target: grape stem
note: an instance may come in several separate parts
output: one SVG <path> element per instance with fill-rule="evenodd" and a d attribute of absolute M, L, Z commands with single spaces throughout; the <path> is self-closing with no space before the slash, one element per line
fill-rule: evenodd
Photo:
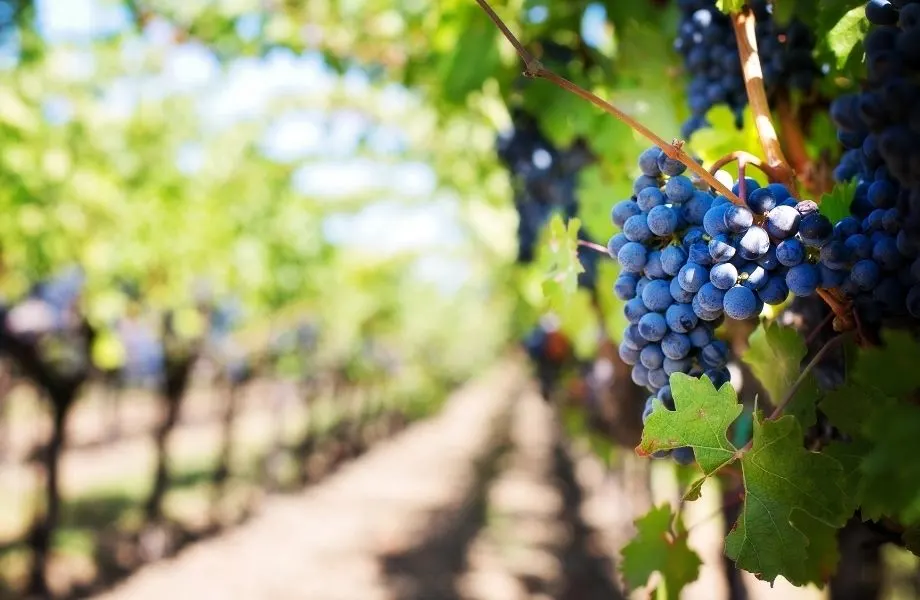
<path fill-rule="evenodd" d="M 741 11 L 731 16 L 736 37 L 748 100 L 754 117 L 755 125 L 768 166 L 775 172 L 776 181 L 786 186 L 794 197 L 798 196 L 794 174 L 784 155 L 775 129 L 772 122 L 770 109 L 765 92 L 762 70 L 757 46 L 755 26 L 755 17 L 750 7 L 746 7 Z"/>
<path fill-rule="evenodd" d="M 589 91 L 545 68 L 541 62 L 528 51 L 508 28 L 486 0 L 475 0 L 515 49 L 525 66 L 525 77 L 544 79 L 586 100 L 619 120 L 649 140 L 671 159 L 679 161 L 719 193 L 741 207 L 745 205 L 743 201 L 682 149 L 683 142 L 677 140 L 669 143 L 620 109 Z"/>
<path fill-rule="evenodd" d="M 758 169 L 762 172 L 772 181 L 777 181 L 781 175 L 773 168 L 766 164 L 758 157 L 745 151 L 734 151 L 716 160 L 710 168 L 710 172 L 714 174 L 719 170 L 731 163 L 737 161 L 740 165 L 748 165 Z M 739 173 L 739 184 L 742 178 Z"/>
<path fill-rule="evenodd" d="M 607 247 L 601 245 L 596 243 L 584 240 L 579 239 L 577 242 L 579 246 L 585 247 L 595 251 L 606 255 L 609 254 Z"/>
<path fill-rule="evenodd" d="M 829 351 L 848 337 L 850 337 L 846 334 L 840 334 L 827 341 L 815 355 L 802 371 L 781 402 L 776 407 L 767 420 L 775 420 L 780 417 L 785 409 L 794 397 L 800 387 L 814 367 L 820 362 Z"/>

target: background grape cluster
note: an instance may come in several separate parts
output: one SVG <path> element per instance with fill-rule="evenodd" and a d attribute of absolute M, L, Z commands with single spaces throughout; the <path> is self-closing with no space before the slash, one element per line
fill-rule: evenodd
<path fill-rule="evenodd" d="M 866 15 L 873 26 L 863 42 L 866 55 L 867 78 L 861 91 L 841 96 L 831 105 L 831 115 L 838 129 L 838 138 L 846 150 L 834 173 L 837 181 L 853 181 L 857 184 L 849 216 L 836 225 L 833 240 L 822 251 L 822 263 L 838 275 L 842 295 L 854 301 L 862 321 L 877 325 L 883 318 L 905 316 L 920 317 L 920 264 L 917 237 L 920 227 L 920 113 L 915 104 L 920 88 L 915 81 L 920 69 L 920 4 L 902 1 L 872 0 L 866 4 Z"/>
<path fill-rule="evenodd" d="M 737 127 L 741 127 L 742 113 L 748 102 L 735 37 L 729 17 L 716 8 L 715 0 L 679 0 L 681 16 L 674 48 L 682 55 L 685 68 L 690 77 L 687 93 L 691 115 L 683 125 L 682 136 L 688 139 L 696 130 L 709 126 L 705 115 L 713 107 L 722 104 L 727 105 L 735 114 Z M 764 80 L 768 93 L 772 95 L 785 87 L 808 92 L 822 73 L 812 57 L 815 41 L 807 26 L 795 19 L 783 28 L 773 21 L 770 5 L 764 1 L 750 3 L 755 13 L 758 48 L 761 55 Z"/>

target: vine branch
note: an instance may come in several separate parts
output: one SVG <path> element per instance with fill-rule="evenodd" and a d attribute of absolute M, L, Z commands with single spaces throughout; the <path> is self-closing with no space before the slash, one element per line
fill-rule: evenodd
<path fill-rule="evenodd" d="M 585 240 L 578 239 L 577 244 L 578 246 L 587 248 L 603 254 L 609 254 L 607 247 L 596 243 Z"/>
<path fill-rule="evenodd" d="M 777 181 L 785 185 L 794 196 L 798 196 L 793 171 L 785 157 L 772 121 L 770 108 L 767 100 L 757 45 L 755 27 L 756 23 L 754 13 L 748 7 L 732 16 L 733 27 L 737 40 L 738 48 L 749 104 L 754 115 L 755 125 L 768 166 L 775 171 Z"/>
<path fill-rule="evenodd" d="M 734 151 L 716 160 L 710 168 L 710 172 L 714 174 L 719 170 L 731 163 L 737 161 L 741 165 L 748 165 L 758 169 L 766 175 L 772 180 L 776 180 L 782 176 L 777 170 L 766 164 L 758 157 L 745 151 Z"/>
<path fill-rule="evenodd" d="M 785 409 L 791 401 L 802 384 L 808 375 L 813 369 L 824 357 L 833 348 L 848 337 L 847 334 L 840 334 L 827 341 L 815 355 L 802 371 L 781 402 L 776 407 L 767 420 L 774 420 L 780 417 Z"/>
<path fill-rule="evenodd" d="M 679 161 L 719 193 L 738 205 L 745 206 L 743 201 L 690 156 L 682 150 L 682 142 L 669 143 L 620 109 L 589 91 L 545 68 L 519 41 L 495 12 L 486 0 L 475 0 L 512 45 L 525 65 L 524 76 L 544 79 L 584 99 L 613 116 L 649 140 L 671 159 Z"/>

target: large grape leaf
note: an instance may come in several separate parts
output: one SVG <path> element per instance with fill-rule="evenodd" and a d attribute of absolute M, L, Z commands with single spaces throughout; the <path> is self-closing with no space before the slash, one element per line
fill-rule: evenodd
<path fill-rule="evenodd" d="M 658 451 L 685 446 L 692 446 L 698 463 L 706 475 L 711 474 L 737 458 L 737 450 L 727 438 L 727 429 L 737 418 L 743 410 L 731 385 L 727 382 L 718 391 L 707 377 L 697 378 L 676 372 L 669 378 L 675 405 L 675 411 L 668 410 L 657 400 L 653 411 L 645 425 L 640 443 L 636 450 L 638 454 L 648 456 Z"/>
<path fill-rule="evenodd" d="M 854 439 L 849 444 L 842 444 L 849 456 L 838 456 L 849 471 L 847 488 L 860 508 L 863 518 L 877 520 L 887 516 L 895 517 L 905 524 L 920 521 L 920 464 L 903 458 L 920 451 L 920 407 L 905 400 L 920 387 L 920 371 L 916 365 L 916 357 L 920 355 L 920 344 L 908 332 L 888 331 L 883 333 L 884 346 L 861 349 L 849 369 L 848 384 L 828 394 L 819 405 L 834 426 Z M 835 455 L 845 451 L 839 447 L 832 450 Z"/>
<path fill-rule="evenodd" d="M 706 377 L 699 379 L 676 373 L 670 380 L 676 410 L 670 412 L 659 401 L 646 423 L 637 453 L 648 455 L 658 450 L 689 446 L 693 448 L 699 465 L 706 476 L 740 460 L 744 489 L 744 502 L 741 514 L 726 542 L 726 552 L 742 568 L 772 582 L 779 574 L 800 585 L 808 582 L 823 583 L 832 572 L 837 561 L 834 538 L 835 529 L 841 527 L 853 510 L 846 493 L 843 467 L 833 457 L 805 450 L 802 429 L 796 417 L 787 415 L 775 421 L 766 421 L 760 413 L 755 414 L 752 447 L 739 450 L 727 440 L 727 430 L 740 414 L 742 408 L 731 385 L 726 383 L 718 391 Z M 688 501 L 698 498 L 702 480 L 691 486 L 685 497 Z"/>
<path fill-rule="evenodd" d="M 778 405 L 786 396 L 799 377 L 801 370 L 801 363 L 807 352 L 805 341 L 795 329 L 772 323 L 763 323 L 750 335 L 748 348 L 741 359 L 750 366 L 754 374 L 767 391 L 774 405 Z M 785 411 L 798 419 L 803 428 L 813 425 L 816 419 L 815 406 L 819 396 L 819 389 L 814 377 L 809 374 L 805 377 Z"/>
<path fill-rule="evenodd" d="M 726 539 L 726 554 L 736 561 L 737 567 L 750 571 L 760 579 L 771 582 L 781 575 L 794 584 L 823 583 L 832 572 L 834 559 L 828 556 L 828 549 L 834 546 L 835 529 L 843 526 L 849 516 L 845 499 L 843 467 L 833 457 L 804 450 L 802 430 L 797 420 L 791 416 L 785 416 L 775 421 L 767 421 L 755 414 L 753 447 L 740 458 L 746 496 L 741 514 Z"/>
<path fill-rule="evenodd" d="M 636 521 L 637 535 L 623 548 L 621 569 L 628 586 L 633 589 L 646 585 L 651 575 L 656 572 L 661 574 L 665 596 L 669 600 L 678 600 L 682 589 L 688 584 L 696 580 L 702 563 L 698 555 L 687 544 L 687 533 L 679 516 L 675 517 L 670 505 L 666 504 L 654 509 Z"/>

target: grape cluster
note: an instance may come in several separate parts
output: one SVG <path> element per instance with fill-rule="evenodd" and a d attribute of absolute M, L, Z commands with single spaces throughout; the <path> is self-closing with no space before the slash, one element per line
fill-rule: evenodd
<path fill-rule="evenodd" d="M 685 68 L 690 75 L 688 94 L 691 116 L 683 125 L 682 136 L 687 139 L 694 131 L 709 126 L 705 116 L 711 108 L 724 103 L 736 114 L 736 126 L 740 128 L 743 111 L 748 103 L 735 35 L 729 17 L 716 8 L 714 0 L 680 0 L 681 19 L 674 48 L 682 55 Z M 793 19 L 787 27 L 781 27 L 773 21 L 769 4 L 762 0 L 751 2 L 755 15 L 757 37 L 765 84 L 770 95 L 783 87 L 804 90 L 810 90 L 821 72 L 812 56 L 814 38 L 808 28 L 799 21 Z"/>
<path fill-rule="evenodd" d="M 632 380 L 656 394 L 648 400 L 643 420 L 651 413 L 655 396 L 668 408 L 674 410 L 668 382 L 671 374 L 679 372 L 697 376 L 705 375 L 718 387 L 728 381 L 729 346 L 714 337 L 715 328 L 726 318 L 744 320 L 758 316 L 766 304 L 782 304 L 791 292 L 797 296 L 812 296 L 820 287 L 834 287 L 838 282 L 834 273 L 820 264 L 821 250 L 833 238 L 833 226 L 812 201 L 796 201 L 785 187 L 776 183 L 762 187 L 750 177 L 734 186 L 735 195 L 743 191 L 745 206 L 734 205 L 727 197 L 713 194 L 683 175 L 684 165 L 670 159 L 656 147 L 642 153 L 639 163 L 642 174 L 634 183 L 634 196 L 613 206 L 611 219 L 622 230 L 611 238 L 607 248 L 622 268 L 613 292 L 625 302 L 624 313 L 629 323 L 619 349 L 622 360 L 633 367 Z M 676 458 L 683 461 L 688 455 L 683 451 Z"/>
<path fill-rule="evenodd" d="M 591 161 L 592 157 L 585 143 L 577 142 L 566 150 L 560 151 L 544 136 L 534 118 L 522 110 L 516 109 L 512 111 L 513 128 L 499 135 L 497 142 L 498 156 L 510 173 L 515 191 L 515 205 L 519 214 L 518 237 L 519 246 L 518 263 L 531 263 L 535 257 L 535 247 L 541 230 L 554 213 L 558 212 L 567 218 L 578 216 L 578 204 L 576 192 L 578 172 Z M 596 276 L 597 258 L 595 252 L 580 252 L 580 258 L 586 271 L 579 276 L 579 285 L 593 289 Z M 579 239 L 591 241 L 585 232 L 580 232 Z"/>
<path fill-rule="evenodd" d="M 915 79 L 920 72 L 920 4 L 902 1 L 872 0 L 866 4 L 866 14 L 873 27 L 864 40 L 868 77 L 861 91 L 841 96 L 832 103 L 830 114 L 838 129 L 838 139 L 846 149 L 834 174 L 838 181 L 856 180 L 856 189 L 849 216 L 836 223 L 832 240 L 821 252 L 821 264 L 837 276 L 841 293 L 853 301 L 862 321 L 875 324 L 885 318 L 909 315 L 920 319 L 920 264 L 917 236 L 920 226 L 920 111 L 914 108 L 914 100 L 920 91 Z"/>

